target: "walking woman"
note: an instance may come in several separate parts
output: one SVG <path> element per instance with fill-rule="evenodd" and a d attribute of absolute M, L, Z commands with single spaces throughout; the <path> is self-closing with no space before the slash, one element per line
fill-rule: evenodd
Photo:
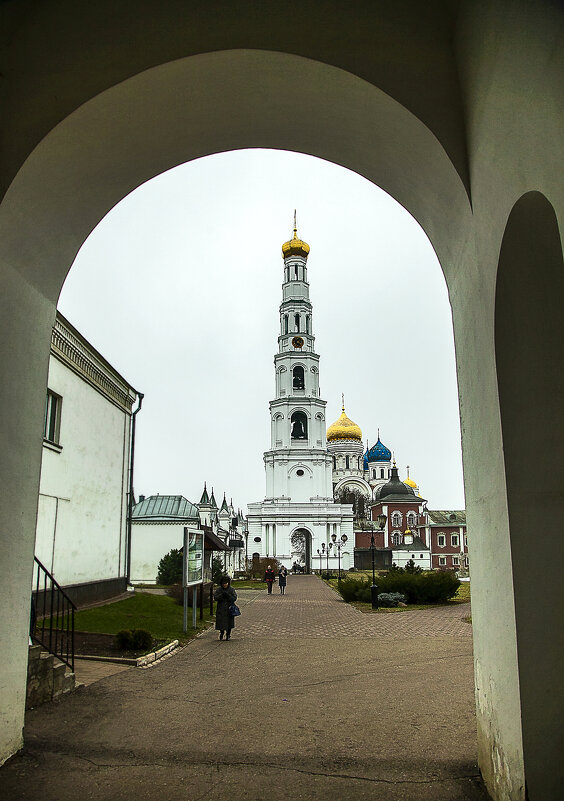
<path fill-rule="evenodd" d="M 229 609 L 231 604 L 235 602 L 237 598 L 237 594 L 231 586 L 231 581 L 230 577 L 225 575 L 220 579 L 220 586 L 214 591 L 214 598 L 217 602 L 215 629 L 220 631 L 219 640 L 223 640 L 225 634 L 226 641 L 230 639 L 231 631 L 235 624 L 234 622 L 235 618 L 230 614 Z"/>
<path fill-rule="evenodd" d="M 263 580 L 267 583 L 268 590 L 268 594 L 272 594 L 272 587 L 276 577 L 274 571 L 269 564 L 265 572 Z"/>
<path fill-rule="evenodd" d="M 287 581 L 287 575 L 288 571 L 283 565 L 280 569 L 278 576 L 278 582 L 280 590 L 280 594 L 284 595 L 286 587 Z"/>

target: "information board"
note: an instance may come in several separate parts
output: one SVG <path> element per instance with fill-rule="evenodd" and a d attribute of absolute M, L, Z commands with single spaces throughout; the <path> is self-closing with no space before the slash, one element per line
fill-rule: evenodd
<path fill-rule="evenodd" d="M 184 530 L 184 558 L 183 563 L 184 567 L 183 586 L 188 587 L 203 583 L 204 551 L 204 536 L 203 532 L 197 531 L 192 531 L 185 527 Z"/>

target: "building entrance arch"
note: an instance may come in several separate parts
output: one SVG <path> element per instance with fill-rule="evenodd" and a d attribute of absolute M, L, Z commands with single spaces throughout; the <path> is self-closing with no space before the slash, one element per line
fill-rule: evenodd
<path fill-rule="evenodd" d="M 308 574 L 312 572 L 312 534 L 309 529 L 300 526 L 294 529 L 290 536 L 290 541 L 292 548 L 292 562 L 297 562 L 303 566 L 304 572 Z"/>

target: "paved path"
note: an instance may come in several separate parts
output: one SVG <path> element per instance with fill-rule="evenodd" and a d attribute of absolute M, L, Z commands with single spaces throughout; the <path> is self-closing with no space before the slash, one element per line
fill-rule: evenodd
<path fill-rule="evenodd" d="M 31 711 L 26 720 L 26 750 L 0 770 L 0 799 L 8 801 L 72 801 L 76 799 L 192 801 L 223 797 L 238 801 L 338 799 L 342 801 L 484 801 L 485 795 L 477 772 L 470 626 L 459 619 L 468 614 L 464 606 L 431 610 L 370 615 L 352 609 L 316 577 L 290 577 L 287 597 L 241 590 L 241 617 L 230 642 L 220 642 L 213 630 L 199 637 L 174 657 L 149 670 L 128 670 L 101 680 L 57 702 Z"/>

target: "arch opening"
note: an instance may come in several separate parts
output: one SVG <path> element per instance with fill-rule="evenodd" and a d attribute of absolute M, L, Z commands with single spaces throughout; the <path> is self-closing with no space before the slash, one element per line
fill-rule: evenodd
<path fill-rule="evenodd" d="M 563 542 L 558 530 L 559 513 L 562 503 L 562 456 L 564 452 L 564 427 L 562 423 L 562 402 L 564 398 L 564 316 L 561 311 L 564 294 L 564 269 L 561 238 L 554 209 L 545 196 L 538 192 L 529 192 L 519 199 L 509 215 L 501 246 L 497 275 L 495 309 L 495 349 L 509 519 L 517 641 L 524 761 L 529 791 L 535 786 L 536 797 L 556 797 L 557 788 L 548 786 L 551 777 L 541 769 L 544 764 L 557 764 L 560 721 L 556 706 L 548 700 L 551 689 L 559 686 L 564 638 L 561 616 L 560 582 L 548 579 L 549 565 L 561 565 L 564 558 Z M 538 471 L 530 472 L 531 459 L 539 464 Z M 533 655 L 543 653 L 543 660 L 534 659 Z"/>

